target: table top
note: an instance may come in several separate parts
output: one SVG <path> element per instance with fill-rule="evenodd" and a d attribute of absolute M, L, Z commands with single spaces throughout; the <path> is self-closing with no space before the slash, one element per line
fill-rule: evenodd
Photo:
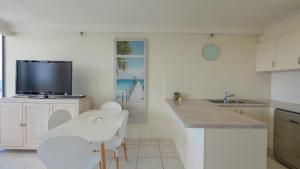
<path fill-rule="evenodd" d="M 120 127 L 122 122 L 127 114 L 130 113 L 126 110 L 109 112 L 106 110 L 89 110 L 81 115 L 74 118 L 51 130 L 50 130 L 39 138 L 39 143 L 49 138 L 60 136 L 75 136 L 80 137 L 90 142 L 94 142 L 101 143 L 108 141 L 113 138 L 116 133 Z"/>

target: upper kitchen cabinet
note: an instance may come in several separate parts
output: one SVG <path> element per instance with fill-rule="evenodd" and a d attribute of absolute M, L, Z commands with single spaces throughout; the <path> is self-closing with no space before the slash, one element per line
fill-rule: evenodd
<path fill-rule="evenodd" d="M 269 71 L 278 71 L 289 70 L 300 69 L 300 31 L 296 32 L 283 35 L 275 39 L 264 41 L 260 43 L 257 45 L 256 66 L 256 71 L 258 72 Z"/>
<path fill-rule="evenodd" d="M 276 50 L 277 44 L 276 40 L 269 40 L 267 41 L 261 42 L 257 47 L 256 64 L 256 71 L 260 72 L 265 71 L 273 71 L 275 67 L 276 54 Z"/>
<path fill-rule="evenodd" d="M 300 69 L 300 31 L 292 33 L 279 37 L 278 41 L 277 56 L 277 66 L 276 70 L 285 70 Z"/>

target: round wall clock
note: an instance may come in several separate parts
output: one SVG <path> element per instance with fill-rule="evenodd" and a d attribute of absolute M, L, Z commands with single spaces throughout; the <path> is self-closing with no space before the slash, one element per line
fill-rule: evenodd
<path fill-rule="evenodd" d="M 219 57 L 220 53 L 220 49 L 217 45 L 213 43 L 208 43 L 210 44 L 205 45 L 202 50 L 202 53 L 205 60 L 209 61 L 213 61 L 217 59 Z"/>

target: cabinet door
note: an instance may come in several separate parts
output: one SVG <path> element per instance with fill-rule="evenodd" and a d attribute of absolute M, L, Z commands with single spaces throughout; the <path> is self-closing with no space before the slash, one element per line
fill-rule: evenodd
<path fill-rule="evenodd" d="M 265 116 L 266 108 L 264 107 L 225 107 L 222 109 L 227 110 L 233 112 L 250 117 L 251 118 L 258 120 L 262 122 L 265 122 Z"/>
<path fill-rule="evenodd" d="M 62 104 L 58 103 L 60 104 L 52 104 L 51 107 L 52 111 L 51 109 L 51 114 L 55 112 L 56 111 L 61 110 L 65 110 L 69 112 L 70 112 L 71 116 L 72 114 L 72 118 L 73 118 L 79 115 L 78 107 L 77 104 Z"/>
<path fill-rule="evenodd" d="M 22 129 L 23 131 L 22 123 L 23 125 L 22 114 L 22 104 L 16 103 L 1 103 L 0 106 L 0 114 L 1 134 L 1 138 L 0 143 L 1 141 L 1 146 L 5 146 L 7 147 L 12 146 L 14 147 L 23 146 L 23 136 Z"/>
<path fill-rule="evenodd" d="M 38 142 L 38 139 L 40 136 L 48 131 L 48 123 L 50 112 L 49 104 L 41 104 L 27 103 L 29 104 L 24 104 L 23 108 L 24 108 L 24 119 L 26 127 L 24 129 L 24 133 L 26 133 L 24 138 L 25 140 L 24 145 L 28 147 L 36 147 Z"/>
<path fill-rule="evenodd" d="M 278 39 L 278 43 L 277 62 L 277 70 L 283 70 L 296 69 L 300 69 L 300 46 L 299 48 L 300 40 L 300 32 L 296 32 L 281 37 Z"/>
<path fill-rule="evenodd" d="M 262 122 L 265 122 L 265 107 L 240 107 L 239 109 L 239 113 L 243 115 L 245 115 L 252 118 Z"/>
<path fill-rule="evenodd" d="M 256 64 L 256 71 L 273 71 L 275 66 L 276 50 L 277 44 L 276 40 L 267 40 L 269 41 L 261 42 L 257 47 Z"/>

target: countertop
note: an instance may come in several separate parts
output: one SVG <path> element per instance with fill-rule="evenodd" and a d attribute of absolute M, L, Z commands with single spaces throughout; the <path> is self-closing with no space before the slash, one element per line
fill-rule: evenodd
<path fill-rule="evenodd" d="M 173 111 L 179 118 L 183 123 L 186 128 L 267 128 L 266 124 L 246 116 L 238 114 L 232 111 L 224 109 L 217 104 L 211 103 L 206 100 L 202 99 L 185 99 L 179 102 L 177 102 L 171 99 L 166 99 L 166 101 Z M 267 104 L 264 106 L 268 106 Z"/>
<path fill-rule="evenodd" d="M 241 115 L 221 107 L 228 107 L 229 105 L 212 103 L 204 99 L 185 99 L 180 102 L 176 102 L 172 99 L 166 99 L 167 103 L 181 120 L 185 126 L 185 127 L 190 128 L 266 128 L 267 126 L 266 124 L 246 116 Z M 259 102 L 266 103 L 264 104 L 230 104 L 230 108 L 231 107 L 269 107 L 274 109 L 277 108 L 283 109 L 296 112 L 300 112 L 300 104 L 291 103 L 279 101 L 271 100 L 254 100 Z"/>

